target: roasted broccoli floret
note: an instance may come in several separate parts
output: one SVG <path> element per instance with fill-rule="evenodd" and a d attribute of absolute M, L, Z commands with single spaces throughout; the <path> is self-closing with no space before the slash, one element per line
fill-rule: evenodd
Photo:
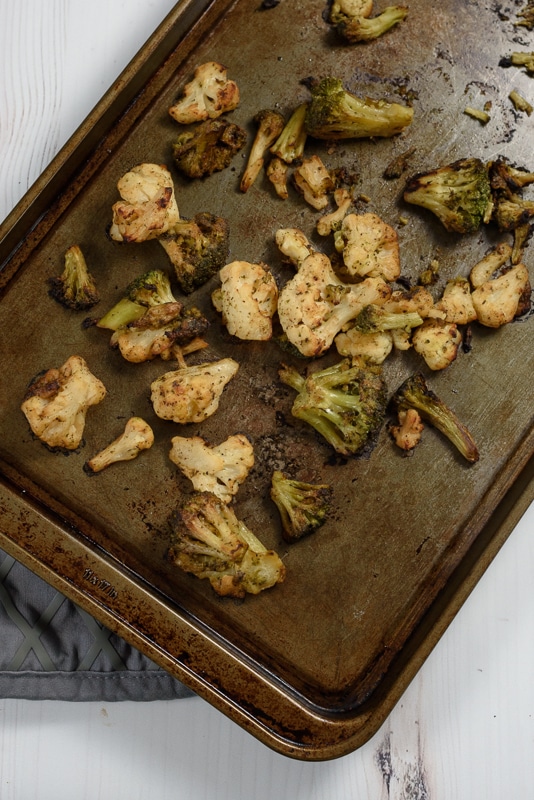
<path fill-rule="evenodd" d="M 254 115 L 254 121 L 257 126 L 257 131 L 250 151 L 245 170 L 241 179 L 240 186 L 241 191 L 245 193 L 250 189 L 264 165 L 265 159 L 265 153 L 272 144 L 277 140 L 285 125 L 285 121 L 282 115 L 278 111 L 270 109 L 265 109 Z"/>
<path fill-rule="evenodd" d="M 257 594 L 285 580 L 286 570 L 284 564 L 274 550 L 268 550 L 244 522 L 238 519 L 233 509 L 213 494 L 208 492 L 199 492 L 189 497 L 170 517 L 172 541 L 168 553 L 170 561 L 183 570 L 201 579 L 207 579 L 216 593 L 221 596 L 244 598 L 247 593 Z"/>
<path fill-rule="evenodd" d="M 240 126 L 225 119 L 220 118 L 215 120 L 208 120 L 186 129 L 178 135 L 172 147 L 172 153 L 175 165 L 179 171 L 187 177 L 194 179 L 208 176 L 227 167 L 235 156 L 245 145 L 247 138 L 247 134 Z"/>
<path fill-rule="evenodd" d="M 513 66 L 524 67 L 527 73 L 534 76 L 534 52 L 526 52 L 514 51 L 508 56 L 501 58 L 499 62 L 499 66 L 507 68 Z"/>
<path fill-rule="evenodd" d="M 49 293 L 51 297 L 66 307 L 73 310 L 81 310 L 91 308 L 99 302 L 100 296 L 94 278 L 89 272 L 85 258 L 79 245 L 71 245 L 64 254 L 64 268 L 61 276 L 49 278 Z"/>
<path fill-rule="evenodd" d="M 208 491 L 214 494 L 226 503 L 230 502 L 254 465 L 254 453 L 252 444 L 244 434 L 234 434 L 219 444 L 212 446 L 200 436 L 185 437 L 175 436 L 171 441 L 170 459 L 192 483 L 196 492 Z"/>
<path fill-rule="evenodd" d="M 303 156 L 307 135 L 305 128 L 305 121 L 307 109 L 307 103 L 302 103 L 292 113 L 289 119 L 282 130 L 279 136 L 271 147 L 270 152 L 288 165 L 298 160 Z"/>
<path fill-rule="evenodd" d="M 520 27 L 524 27 L 530 30 L 534 30 L 534 4 L 533 0 L 528 0 L 528 1 L 522 10 L 517 13 L 518 20 L 514 24 Z"/>
<path fill-rule="evenodd" d="M 341 456 L 353 456 L 363 452 L 379 431 L 384 421 L 387 401 L 387 390 L 380 369 L 375 367 L 363 368 L 357 365 L 352 366 L 346 358 L 334 365 L 312 373 L 304 378 L 294 367 L 283 365 L 279 372 L 280 381 L 298 391 L 292 407 L 292 415 L 310 424 Z"/>
<path fill-rule="evenodd" d="M 393 410 L 397 412 L 404 410 L 413 409 L 417 410 L 422 418 L 430 423 L 449 439 L 467 461 L 473 463 L 479 460 L 479 452 L 472 435 L 463 423 L 461 423 L 453 411 L 430 389 L 421 373 L 416 373 L 408 378 L 396 391 L 391 402 Z"/>
<path fill-rule="evenodd" d="M 395 5 L 386 7 L 381 13 L 374 17 L 355 16 L 342 20 L 336 25 L 336 29 L 340 36 L 351 44 L 361 42 L 370 41 L 378 38 L 405 19 L 408 13 L 408 6 Z"/>
<path fill-rule="evenodd" d="M 149 270 L 132 281 L 126 288 L 122 297 L 108 312 L 96 322 L 96 326 L 114 331 L 124 327 L 144 316 L 149 308 L 164 304 L 177 302 L 173 294 L 168 276 L 162 270 Z"/>
<path fill-rule="evenodd" d="M 408 180 L 404 192 L 404 201 L 422 207 L 434 213 L 440 220 L 447 230 L 464 234 L 476 231 L 483 222 L 487 222 L 492 208 L 491 188 L 487 165 L 479 158 L 469 158 L 459 160 L 429 172 L 416 174 Z"/>
<path fill-rule="evenodd" d="M 134 167 L 119 179 L 117 186 L 122 199 L 112 206 L 112 222 L 109 233 L 113 240 L 121 242 L 143 242 L 150 239 L 156 238 L 169 229 L 179 218 L 179 212 L 175 196 L 173 179 L 168 169 L 163 165 L 148 163 L 143 163 Z"/>
<path fill-rule="evenodd" d="M 217 361 L 203 364 L 184 367 L 165 373 L 151 383 L 151 400 L 156 415 L 162 419 L 184 424 L 202 422 L 218 409 L 221 396 L 226 385 L 236 375 L 240 365 L 232 358 L 224 358 Z"/>
<path fill-rule="evenodd" d="M 352 321 L 351 326 L 364 333 L 371 333 L 399 329 L 410 330 L 423 324 L 423 318 L 415 311 L 393 311 L 374 304 L 369 304 L 363 308 L 361 312 Z"/>
<path fill-rule="evenodd" d="M 511 165 L 503 157 L 489 163 L 489 172 L 493 201 L 493 208 L 492 217 L 501 231 L 514 231 L 529 223 L 534 216 L 534 202 L 523 199 L 521 195 L 522 189 L 534 182 L 534 173 Z"/>
<path fill-rule="evenodd" d="M 122 434 L 84 464 L 84 470 L 89 474 L 98 473 L 115 463 L 134 460 L 142 450 L 150 449 L 154 441 L 154 435 L 150 426 L 140 417 L 132 417 L 127 422 Z"/>
<path fill-rule="evenodd" d="M 285 541 L 293 542 L 314 532 L 326 522 L 330 511 L 333 493 L 333 489 L 330 485 L 308 483 L 291 478 L 277 469 L 272 476 L 270 495 L 280 514 L 282 526 L 282 535 Z"/>
<path fill-rule="evenodd" d="M 240 95 L 238 85 L 227 77 L 227 69 L 222 65 L 216 62 L 207 62 L 196 68 L 193 79 L 185 86 L 181 98 L 169 108 L 169 115 L 181 124 L 188 124 L 216 118 L 225 113 L 233 110 L 239 105 Z"/>
<path fill-rule="evenodd" d="M 182 219 L 158 240 L 165 250 L 174 268 L 177 280 L 183 292 L 188 295 L 197 288 L 205 283 L 225 265 L 229 249 L 229 225 L 227 219 L 202 211 L 190 220 Z"/>
<path fill-rule="evenodd" d="M 90 407 L 101 402 L 106 397 L 106 389 L 103 383 L 91 373 L 86 362 L 81 356 L 73 355 L 59 368 L 52 368 L 39 375 L 30 383 L 22 403 L 21 408 L 34 434 L 51 449 L 76 450 L 82 442 L 87 412 Z"/>
<path fill-rule="evenodd" d="M 382 99 L 360 98 L 345 89 L 341 80 L 335 77 L 328 77 L 311 85 L 311 101 L 306 109 L 305 128 L 307 134 L 315 138 L 328 140 L 337 139 L 379 137 L 390 137 L 402 132 L 413 120 L 413 109 L 398 103 L 391 103 Z"/>

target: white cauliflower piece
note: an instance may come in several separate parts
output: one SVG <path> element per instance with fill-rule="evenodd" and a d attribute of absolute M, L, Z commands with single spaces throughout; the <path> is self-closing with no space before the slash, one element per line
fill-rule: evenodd
<path fill-rule="evenodd" d="M 472 287 L 476 289 L 488 281 L 495 272 L 502 267 L 511 258 L 513 250 L 512 246 L 506 243 L 501 243 L 494 248 L 488 253 L 472 268 L 469 276 Z"/>
<path fill-rule="evenodd" d="M 92 474 L 99 472 L 115 463 L 134 460 L 142 450 L 150 449 L 154 442 L 154 435 L 151 427 L 141 417 L 132 417 L 127 421 L 123 433 L 83 465 L 85 471 Z"/>
<path fill-rule="evenodd" d="M 151 400 L 156 415 L 162 419 L 184 424 L 201 422 L 213 414 L 218 409 L 221 395 L 226 385 L 236 375 L 240 365 L 231 358 L 224 358 L 217 361 L 199 365 L 187 366 L 164 374 L 151 383 Z"/>
<path fill-rule="evenodd" d="M 169 108 L 169 114 L 176 121 L 182 124 L 190 124 L 211 119 L 216 119 L 224 113 L 234 110 L 240 102 L 240 93 L 237 83 L 227 78 L 227 68 L 216 62 L 212 61 L 203 64 L 196 68 L 193 79 L 184 88 L 183 93 L 179 100 Z"/>
<path fill-rule="evenodd" d="M 48 447 L 75 450 L 81 445 L 86 419 L 88 408 L 99 403 L 106 397 L 106 389 L 103 383 L 91 373 L 86 362 L 81 356 L 73 355 L 60 368 L 51 368 L 32 381 L 21 404 L 21 408 L 34 434 Z"/>
<path fill-rule="evenodd" d="M 159 237 L 179 221 L 180 217 L 174 189 L 173 179 L 168 169 L 163 165 L 143 163 L 134 167 L 118 181 L 117 187 L 122 199 L 112 206 L 112 223 L 110 229 L 110 235 L 113 240 L 121 242 L 141 242 Z"/>
<path fill-rule="evenodd" d="M 212 293 L 212 301 L 215 307 L 222 315 L 223 321 L 230 334 L 244 340 L 264 341 L 272 338 L 272 318 L 277 308 L 278 290 L 274 277 L 267 266 L 263 264 L 254 264 L 243 261 L 233 261 L 220 270 L 221 286 Z"/>
<path fill-rule="evenodd" d="M 337 350 L 342 356 L 349 357 L 353 360 L 357 359 L 363 361 L 368 364 L 379 365 L 383 363 L 391 352 L 393 348 L 393 337 L 391 331 L 380 331 L 369 333 L 365 333 L 352 328 L 344 332 L 339 333 L 335 338 L 335 345 Z"/>
<path fill-rule="evenodd" d="M 398 410 L 398 419 L 399 425 L 390 425 L 390 431 L 396 445 L 404 451 L 411 451 L 419 444 L 424 426 L 423 422 L 417 410 L 412 408 Z"/>
<path fill-rule="evenodd" d="M 374 213 L 370 212 L 362 214 L 351 213 L 345 216 L 339 229 L 334 234 L 335 249 L 342 255 L 344 270 L 350 278 L 381 277 L 388 281 L 394 281 L 400 276 L 400 254 L 397 232 Z"/>
<path fill-rule="evenodd" d="M 422 325 L 415 329 L 412 335 L 412 343 L 415 351 L 421 355 L 430 369 L 436 371 L 444 369 L 456 359 L 462 336 L 456 324 L 446 322 L 440 319 L 427 318 Z"/>
<path fill-rule="evenodd" d="M 334 190 L 333 196 L 337 207 L 336 210 L 324 215 L 317 221 L 316 229 L 320 236 L 327 236 L 340 227 L 343 219 L 347 214 L 352 202 L 352 198 L 348 190 L 344 188 L 339 188 Z"/>
<path fill-rule="evenodd" d="M 295 276 L 285 284 L 280 291 L 278 305 L 278 314 L 281 325 L 289 341 L 305 356 L 318 356 L 324 353 L 331 345 L 335 337 L 349 321 L 356 317 L 365 306 L 373 303 L 381 304 L 390 293 L 390 287 L 380 278 L 368 278 L 358 284 L 348 286 L 342 283 L 335 274 L 330 261 L 326 255 L 316 252 L 308 256 L 301 264 Z"/>
<path fill-rule="evenodd" d="M 328 194 L 334 190 L 334 183 L 328 170 L 320 158 L 316 154 L 304 159 L 303 159 L 295 169 L 293 175 L 293 179 L 296 187 L 303 196 L 306 202 L 317 210 L 322 210 L 329 204 Z"/>
<path fill-rule="evenodd" d="M 530 303 L 531 284 L 528 271 L 525 264 L 521 263 L 508 270 L 498 277 L 487 281 L 481 285 L 472 292 L 472 300 L 476 313 L 478 322 L 486 327 L 497 328 L 510 322 L 524 311 L 524 307 Z"/>
<path fill-rule="evenodd" d="M 472 300 L 470 283 L 466 278 L 458 277 L 447 282 L 442 297 L 435 305 L 436 310 L 444 312 L 444 318 L 446 322 L 462 325 L 467 324 L 476 320 L 477 316 Z"/>
<path fill-rule="evenodd" d="M 414 312 L 418 313 L 420 317 L 424 319 L 433 313 L 434 300 L 431 293 L 424 286 L 416 286 L 408 290 L 394 290 L 391 295 L 383 305 L 384 309 L 396 313 L 410 313 Z"/>
<path fill-rule="evenodd" d="M 315 251 L 305 234 L 299 228 L 283 228 L 276 231 L 275 238 L 276 244 L 280 251 L 288 261 L 298 268 L 304 259 Z"/>
<path fill-rule="evenodd" d="M 249 440 L 244 434 L 237 434 L 229 437 L 219 445 L 211 446 L 201 437 L 173 437 L 171 441 L 172 446 L 169 455 L 170 459 L 192 483 L 195 490 L 200 492 L 207 491 L 214 494 L 225 503 L 230 502 L 254 465 L 254 450 Z"/>

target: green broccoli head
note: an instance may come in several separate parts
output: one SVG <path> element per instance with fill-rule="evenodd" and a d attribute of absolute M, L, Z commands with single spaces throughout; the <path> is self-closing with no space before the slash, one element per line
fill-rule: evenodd
<path fill-rule="evenodd" d="M 296 390 L 297 394 L 292 407 L 292 415 L 310 424 L 341 456 L 354 456 L 360 454 L 371 445 L 384 421 L 387 403 L 387 389 L 379 368 L 371 367 L 351 366 L 350 361 L 345 359 L 331 366 L 302 377 L 295 368 L 283 365 L 279 372 L 280 380 Z"/>
<path fill-rule="evenodd" d="M 168 554 L 171 561 L 177 566 L 201 579 L 208 579 L 215 592 L 221 596 L 244 597 L 247 593 L 256 594 L 283 581 L 285 577 L 285 568 L 279 556 L 272 550 L 268 550 L 244 523 L 238 519 L 233 509 L 211 492 L 197 492 L 186 499 L 170 518 L 172 541 Z"/>
<path fill-rule="evenodd" d="M 177 169 L 187 177 L 192 178 L 200 178 L 208 176 L 227 167 L 237 152 L 244 147 L 247 137 L 246 133 L 241 127 L 222 118 L 210 119 L 193 126 L 189 126 L 179 134 L 172 147 L 173 158 Z"/>
<path fill-rule="evenodd" d="M 183 292 L 188 295 L 197 288 L 205 283 L 225 265 L 229 250 L 229 225 L 227 220 L 203 211 L 190 220 L 181 219 L 170 231 L 159 239 L 173 265 L 177 279 Z"/>
<path fill-rule="evenodd" d="M 125 295 L 132 302 L 148 307 L 153 307 L 164 303 L 177 302 L 173 294 L 169 278 L 167 274 L 158 269 L 153 269 L 145 273 L 130 283 L 126 290 Z"/>
<path fill-rule="evenodd" d="M 467 461 L 471 463 L 478 461 L 479 457 L 478 449 L 471 433 L 450 408 L 430 389 L 421 373 L 415 373 L 406 380 L 396 391 L 392 398 L 391 403 L 392 408 L 398 412 L 413 409 L 417 410 L 422 418 L 429 422 L 450 440 Z"/>
<path fill-rule="evenodd" d="M 360 98 L 345 89 L 340 79 L 333 77 L 327 77 L 310 86 L 311 100 L 306 110 L 305 130 L 312 137 L 325 140 L 376 137 L 390 137 L 399 133 L 412 122 L 413 109 L 401 104 L 367 98 Z"/>
<path fill-rule="evenodd" d="M 81 248 L 77 245 L 73 245 L 66 251 L 64 259 L 64 268 L 61 276 L 49 278 L 49 295 L 67 308 L 74 310 L 84 310 L 92 307 L 99 302 L 100 296 L 93 276 L 89 273 L 86 261 Z"/>
<path fill-rule="evenodd" d="M 459 160 L 426 173 L 418 173 L 408 180 L 403 196 L 406 202 L 425 208 L 437 216 L 448 231 L 464 234 L 476 231 L 491 211 L 491 187 L 487 165 L 480 159 L 474 157 Z"/>
<path fill-rule="evenodd" d="M 380 306 L 373 304 L 366 305 L 351 324 L 351 328 L 354 328 L 363 333 L 374 333 L 379 331 L 398 330 L 410 330 L 415 327 L 420 326 L 423 322 L 422 317 L 416 311 L 390 311 Z"/>
<path fill-rule="evenodd" d="M 314 532 L 325 523 L 330 510 L 333 492 L 332 487 L 324 484 L 311 484 L 293 479 L 278 470 L 272 474 L 270 496 L 278 509 L 281 517 L 283 538 L 290 543 Z"/>

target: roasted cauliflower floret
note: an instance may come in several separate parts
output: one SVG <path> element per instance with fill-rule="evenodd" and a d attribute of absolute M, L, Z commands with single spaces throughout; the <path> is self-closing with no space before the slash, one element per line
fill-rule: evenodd
<path fill-rule="evenodd" d="M 430 369 L 434 371 L 445 369 L 456 359 L 462 340 L 461 334 L 456 324 L 439 319 L 427 318 L 422 325 L 415 329 L 412 335 L 412 343 L 415 351 L 421 355 Z"/>
<path fill-rule="evenodd" d="M 486 281 L 472 292 L 472 300 L 476 313 L 478 322 L 486 327 L 497 328 L 512 321 L 516 317 L 527 311 L 530 306 L 531 285 L 528 271 L 525 265 L 521 263 L 506 271 L 498 277 Z"/>
<path fill-rule="evenodd" d="M 53 368 L 36 377 L 29 386 L 21 406 L 23 412 L 34 434 L 46 445 L 52 449 L 58 448 L 71 451 L 77 449 L 82 442 L 87 412 L 90 406 L 100 403 L 106 395 L 106 389 L 103 383 L 91 373 L 86 362 L 81 356 L 73 355 L 59 368 Z"/>
<path fill-rule="evenodd" d="M 279 198 L 284 200 L 288 199 L 289 195 L 287 181 L 288 183 L 288 165 L 280 158 L 274 155 L 269 162 L 266 169 L 266 174 L 276 193 Z"/>
<path fill-rule="evenodd" d="M 318 356 L 324 353 L 332 344 L 336 335 L 369 303 L 381 304 L 389 295 L 392 289 L 380 278 L 367 278 L 358 284 L 346 285 L 336 276 L 329 258 L 324 254 L 314 251 L 298 262 L 297 273 L 280 290 L 278 304 L 278 315 L 282 328 L 290 343 L 306 356 Z M 295 251 L 299 260 L 304 254 L 307 245 L 298 237 L 294 237 L 289 228 L 277 233 L 277 241 L 281 242 L 284 253 Z"/>
<path fill-rule="evenodd" d="M 350 192 L 346 189 L 341 187 L 334 190 L 333 195 L 337 208 L 321 217 L 317 222 L 316 227 L 317 232 L 322 236 L 327 236 L 340 228 L 343 220 L 347 214 L 352 203 L 352 198 Z"/>
<path fill-rule="evenodd" d="M 222 118 L 213 120 L 209 119 L 194 126 L 185 128 L 177 136 L 172 147 L 172 153 L 175 166 L 185 176 L 192 179 L 203 178 L 228 167 L 234 157 L 245 145 L 247 138 L 246 131 L 238 125 Z"/>
<path fill-rule="evenodd" d="M 349 214 L 345 216 L 339 229 L 334 234 L 335 248 L 342 256 L 344 266 L 343 273 L 353 279 L 364 277 L 381 277 L 388 281 L 394 281 L 400 276 L 400 258 L 398 238 L 397 232 L 374 213 L 369 212 L 364 214 Z"/>
<path fill-rule="evenodd" d="M 209 491 L 226 503 L 230 502 L 254 465 L 254 453 L 252 444 L 244 434 L 237 434 L 229 437 L 218 445 L 210 446 L 201 436 L 185 437 L 174 436 L 171 441 L 172 446 L 169 455 L 170 459 L 192 483 L 196 492 Z"/>
<path fill-rule="evenodd" d="M 390 331 L 380 331 L 369 333 L 364 333 L 354 328 L 350 328 L 348 331 L 339 333 L 335 338 L 335 346 L 340 355 L 351 358 L 353 362 L 362 362 L 365 364 L 380 365 L 384 362 L 391 352 L 393 348 L 393 338 Z"/>
<path fill-rule="evenodd" d="M 477 316 L 473 303 L 471 293 L 471 287 L 468 279 L 462 277 L 458 277 L 447 282 L 441 299 L 435 304 L 435 308 L 439 311 L 443 311 L 445 315 L 444 320 L 449 323 L 454 323 L 458 325 L 465 325 L 476 320 Z"/>
<path fill-rule="evenodd" d="M 109 233 L 113 240 L 123 242 L 141 242 L 159 237 L 179 220 L 179 212 L 175 195 L 173 179 L 168 169 L 163 165 L 143 163 L 134 167 L 119 180 L 117 186 L 122 200 L 115 203 L 112 208 L 112 222 Z"/>
<path fill-rule="evenodd" d="M 334 189 L 334 182 L 328 170 L 321 159 L 315 154 L 307 158 L 304 158 L 295 169 L 293 174 L 293 178 L 296 188 L 302 195 L 307 203 L 317 210 L 322 210 L 329 204 L 329 195 Z"/>
<path fill-rule="evenodd" d="M 193 79 L 185 85 L 182 96 L 169 109 L 170 116 L 176 121 L 182 124 L 189 124 L 209 119 L 215 119 L 224 113 L 234 110 L 240 103 L 240 93 L 237 83 L 227 77 L 227 68 L 218 63 L 213 61 L 202 64 L 196 68 Z"/>
<path fill-rule="evenodd" d="M 432 314 L 434 307 L 434 300 L 432 295 L 429 290 L 422 286 L 416 286 L 407 290 L 394 290 L 383 305 L 384 309 L 393 313 L 416 312 L 424 319 Z"/>
<path fill-rule="evenodd" d="M 154 442 L 154 435 L 151 427 L 141 417 L 132 417 L 127 422 L 122 434 L 84 464 L 84 470 L 89 474 L 97 473 L 117 462 L 129 461 L 135 459 L 141 451 L 151 448 Z"/>
<path fill-rule="evenodd" d="M 212 293 L 212 300 L 215 307 L 222 315 L 223 322 L 230 334 L 244 340 L 264 341 L 272 338 L 272 318 L 277 308 L 278 290 L 274 277 L 267 266 L 261 263 L 255 264 L 243 261 L 233 261 L 220 269 L 221 286 Z"/>
<path fill-rule="evenodd" d="M 213 414 L 218 409 L 221 396 L 226 385 L 237 373 L 239 366 L 237 362 L 230 358 L 226 358 L 213 362 L 190 366 L 167 372 L 151 383 L 151 400 L 156 415 L 161 418 L 183 424 L 201 422 Z"/>
<path fill-rule="evenodd" d="M 419 444 L 424 426 L 419 412 L 413 408 L 407 408 L 398 410 L 398 425 L 390 425 L 390 432 L 397 446 L 406 452 L 411 451 Z"/>
<path fill-rule="evenodd" d="M 470 271 L 469 278 L 471 285 L 475 289 L 481 286 L 489 280 L 498 270 L 502 268 L 511 257 L 513 249 L 512 246 L 506 243 L 501 243 L 488 252 L 485 256 L 476 263 Z"/>
<path fill-rule="evenodd" d="M 286 574 L 285 566 L 275 551 L 267 549 L 251 530 L 236 515 L 234 509 L 210 492 L 201 492 L 189 497 L 170 517 L 172 540 L 168 555 L 170 560 L 177 566 L 201 579 L 208 579 L 216 594 L 243 599 L 248 593 L 257 594 L 283 581 Z"/>

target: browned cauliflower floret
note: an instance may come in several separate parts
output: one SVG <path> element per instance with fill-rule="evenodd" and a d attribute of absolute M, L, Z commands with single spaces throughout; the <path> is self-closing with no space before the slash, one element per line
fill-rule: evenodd
<path fill-rule="evenodd" d="M 405 451 L 410 451 L 414 449 L 420 441 L 422 432 L 424 429 L 424 425 L 417 410 L 412 408 L 398 410 L 398 417 L 399 425 L 390 425 L 390 431 L 397 446 Z"/>
<path fill-rule="evenodd" d="M 112 208 L 113 216 L 109 234 L 113 240 L 123 242 L 140 242 L 156 238 L 165 232 L 179 220 L 179 212 L 175 196 L 174 185 L 170 172 L 164 165 L 143 163 L 134 167 L 119 179 L 117 186 L 122 199 L 114 204 Z"/>
<path fill-rule="evenodd" d="M 477 316 L 472 300 L 470 283 L 466 278 L 458 277 L 447 282 L 441 299 L 435 304 L 435 308 L 439 311 L 443 311 L 445 315 L 444 318 L 446 322 L 460 325 L 467 324 L 476 320 Z"/>
<path fill-rule="evenodd" d="M 172 446 L 169 455 L 170 459 L 192 483 L 195 491 L 210 491 L 226 503 L 230 502 L 254 465 L 254 450 L 249 440 L 244 434 L 237 434 L 229 437 L 219 445 L 211 446 L 200 436 L 186 437 L 173 437 L 171 441 Z"/>
<path fill-rule="evenodd" d="M 506 264 L 512 254 L 513 247 L 506 243 L 501 243 L 494 248 L 479 261 L 475 265 L 471 270 L 469 277 L 472 287 L 476 289 L 490 279 L 494 273 Z"/>
<path fill-rule="evenodd" d="M 521 263 L 508 270 L 498 277 L 488 280 L 473 291 L 472 298 L 478 321 L 482 325 L 493 328 L 497 328 L 512 321 L 515 317 L 524 313 L 530 306 L 531 285 L 528 271 L 525 265 Z"/>
<path fill-rule="evenodd" d="M 288 175 L 288 164 L 275 155 L 269 162 L 266 169 L 266 173 L 269 180 L 273 186 L 278 197 L 284 200 L 288 199 L 289 194 L 287 185 Z"/>
<path fill-rule="evenodd" d="M 432 295 L 425 287 L 420 286 L 416 286 L 407 290 L 395 290 L 384 304 L 384 309 L 396 313 L 403 313 L 416 312 L 424 319 L 431 315 L 433 310 L 434 302 Z"/>
<path fill-rule="evenodd" d="M 322 216 L 317 222 L 316 229 L 320 236 L 327 236 L 341 227 L 342 221 L 347 214 L 352 202 L 352 198 L 350 192 L 344 188 L 339 188 L 334 190 L 333 196 L 337 207 L 335 210 Z"/>
<path fill-rule="evenodd" d="M 253 184 L 261 170 L 265 161 L 265 153 L 278 137 L 284 128 L 285 121 L 282 115 L 277 111 L 269 109 L 264 109 L 254 116 L 254 120 L 257 125 L 257 131 L 248 157 L 247 164 L 240 183 L 240 188 L 242 192 L 246 193 Z"/>
<path fill-rule="evenodd" d="M 383 363 L 393 349 L 393 337 L 391 331 L 379 331 L 368 333 L 359 331 L 355 327 L 340 333 L 335 337 L 335 345 L 340 355 L 347 356 L 353 360 L 360 360 L 367 364 L 379 365 Z"/>
<path fill-rule="evenodd" d="M 317 210 L 322 210 L 328 205 L 329 201 L 328 195 L 334 190 L 334 183 L 330 173 L 320 158 L 316 154 L 304 159 L 303 159 L 295 169 L 293 174 L 293 178 L 296 188 L 302 195 L 307 203 Z"/>
<path fill-rule="evenodd" d="M 196 68 L 193 79 L 184 88 L 182 97 L 169 108 L 169 113 L 173 119 L 182 124 L 188 124 L 210 119 L 214 119 L 225 113 L 235 109 L 238 105 L 240 100 L 239 88 L 235 82 L 227 78 L 227 70 L 223 65 L 212 61 L 203 64 Z"/>
<path fill-rule="evenodd" d="M 154 437 L 152 429 L 142 418 L 132 417 L 127 422 L 122 434 L 88 461 L 84 464 L 84 470 L 90 474 L 99 472 L 115 463 L 134 460 L 142 450 L 148 449 L 153 445 Z"/>
<path fill-rule="evenodd" d="M 223 321 L 230 334 L 244 340 L 264 341 L 272 338 L 272 318 L 277 308 L 278 290 L 274 277 L 267 266 L 261 263 L 257 264 L 241 261 L 233 261 L 220 270 L 221 286 L 212 293 L 212 300 L 215 307 L 222 315 Z"/>
<path fill-rule="evenodd" d="M 415 351 L 423 357 L 428 367 L 434 371 L 444 369 L 456 359 L 462 340 L 461 334 L 456 324 L 443 321 L 445 320 L 428 318 L 422 325 L 415 329 L 412 335 L 412 341 Z"/>
<path fill-rule="evenodd" d="M 90 406 L 100 403 L 106 395 L 106 389 L 103 383 L 91 373 L 86 362 L 81 356 L 73 355 L 59 368 L 53 368 L 36 377 L 31 383 L 22 402 L 21 408 L 34 434 L 48 447 L 69 450 L 76 450 L 82 442 L 87 412 Z"/>
<path fill-rule="evenodd" d="M 398 236 L 395 230 L 374 213 L 370 212 L 363 214 L 349 214 L 345 216 L 339 230 L 334 233 L 335 249 L 342 254 L 344 268 L 343 272 L 353 279 L 364 277 L 381 277 L 388 281 L 394 281 L 400 276 L 400 260 Z"/>
<path fill-rule="evenodd" d="M 237 362 L 230 358 L 224 358 L 217 361 L 199 365 L 187 366 L 164 374 L 151 383 L 151 399 L 156 416 L 183 424 L 201 422 L 213 414 L 219 406 L 220 398 L 225 386 L 237 373 L 239 366 Z"/>
<path fill-rule="evenodd" d="M 278 305 L 278 314 L 281 325 L 288 341 L 306 356 L 320 356 L 331 346 L 335 337 L 350 320 L 354 319 L 366 305 L 383 303 L 392 290 L 381 278 L 367 278 L 358 284 L 345 285 L 336 275 L 329 258 L 325 254 L 315 251 L 298 262 L 297 273 L 280 290 Z M 277 241 L 282 241 L 283 253 L 291 250 L 291 236 L 288 229 L 277 232 Z M 293 248 L 303 256 L 307 248 L 298 238 Z"/>

